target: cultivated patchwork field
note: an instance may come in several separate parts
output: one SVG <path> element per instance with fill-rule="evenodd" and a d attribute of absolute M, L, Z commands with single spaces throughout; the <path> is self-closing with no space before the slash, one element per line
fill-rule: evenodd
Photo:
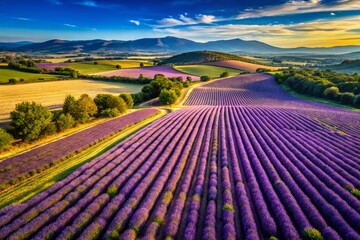
<path fill-rule="evenodd" d="M 230 68 L 214 66 L 207 65 L 201 64 L 195 64 L 193 65 L 186 65 L 176 66 L 175 69 L 185 73 L 194 75 L 199 76 L 209 76 L 212 78 L 219 78 L 222 73 L 227 72 L 228 72 L 229 76 L 234 76 L 239 75 L 242 71 Z"/>
<path fill-rule="evenodd" d="M 8 68 L 7 66 L 1 66 L 0 64 L 0 84 L 7 83 L 9 82 L 9 79 L 13 78 L 19 81 L 23 78 L 25 82 L 31 81 L 30 82 L 38 81 L 51 80 L 55 80 L 59 78 L 60 76 L 53 75 L 47 74 L 40 74 L 24 72 Z"/>
<path fill-rule="evenodd" d="M 360 130 L 360 114 L 346 110 L 309 102 L 290 96 L 277 85 L 271 76 L 262 74 L 240 76 L 212 82 L 194 90 L 185 103 L 186 107 L 167 115 L 128 138 L 101 156 L 84 165 L 66 178 L 25 203 L 7 207 L 0 211 L 0 238 L 14 239 L 214 239 L 321 239 L 310 238 L 321 234 L 324 239 L 360 239 L 360 201 L 356 194 L 360 186 L 360 151 L 358 147 Z"/>
<path fill-rule="evenodd" d="M 255 64 L 241 61 L 231 60 L 223 60 L 225 61 L 220 61 L 208 63 L 210 65 L 222 67 L 237 69 L 250 72 L 256 72 L 256 69 L 261 68 L 269 69 L 274 71 L 279 69 L 278 67 L 274 67 L 263 65 Z"/>
<path fill-rule="evenodd" d="M 15 105 L 23 101 L 34 101 L 52 109 L 58 108 L 62 105 L 66 95 L 70 94 L 77 97 L 85 93 L 94 98 L 97 94 L 104 93 L 110 93 L 116 95 L 126 92 L 131 93 L 135 93 L 141 91 L 142 85 L 136 84 L 132 84 L 83 80 L 64 80 L 62 81 L 46 82 L 29 84 L 7 85 L 0 86 L 0 121 L 5 120 L 9 118 L 9 113 L 15 109 Z"/>
<path fill-rule="evenodd" d="M 121 68 L 138 68 L 141 62 L 145 66 L 149 66 L 153 65 L 152 63 L 148 61 L 132 60 L 95 60 L 93 61 L 88 62 L 70 63 L 41 63 L 37 64 L 38 67 L 50 70 L 55 70 L 56 67 L 66 67 L 71 68 L 77 71 L 81 74 L 92 74 L 107 71 L 115 70 L 117 65 L 121 66 Z M 95 65 L 94 62 L 98 62 Z"/>
<path fill-rule="evenodd" d="M 188 74 L 178 71 L 173 68 L 169 66 L 157 66 L 140 68 L 124 69 L 110 71 L 93 74 L 91 75 L 99 75 L 111 77 L 114 76 L 119 76 L 133 78 L 138 78 L 142 73 L 144 77 L 150 78 L 154 78 L 155 74 L 162 74 L 166 76 L 171 78 L 174 77 L 182 77 L 184 81 L 189 76 L 194 80 L 200 80 L 199 76 L 191 75 L 193 74 Z"/>

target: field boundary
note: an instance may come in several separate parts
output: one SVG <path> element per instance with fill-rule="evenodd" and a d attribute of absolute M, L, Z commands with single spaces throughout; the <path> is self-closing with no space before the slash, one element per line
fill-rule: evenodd
<path fill-rule="evenodd" d="M 157 120 L 168 114 L 171 111 L 168 109 L 158 109 L 159 111 L 157 114 L 153 115 L 146 119 L 127 127 L 119 132 L 112 135 L 100 142 L 87 148 L 73 156 L 58 164 L 49 168 L 45 171 L 31 177 L 0 192 L 0 209 L 10 204 L 23 202 L 29 199 L 33 196 L 45 190 L 57 182 L 60 181 L 81 166 L 99 156 L 133 134 Z"/>

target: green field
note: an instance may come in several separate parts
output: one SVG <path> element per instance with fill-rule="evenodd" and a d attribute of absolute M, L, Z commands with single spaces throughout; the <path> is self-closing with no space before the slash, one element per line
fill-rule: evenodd
<path fill-rule="evenodd" d="M 221 73 L 225 72 L 229 72 L 229 76 L 234 76 L 238 75 L 243 71 L 229 68 L 221 67 L 206 65 L 202 65 L 198 64 L 200 65 L 191 65 L 175 66 L 174 68 L 179 71 L 189 74 L 195 75 L 198 76 L 202 76 L 206 75 L 211 77 L 214 78 L 219 78 Z"/>
<path fill-rule="evenodd" d="M 95 60 L 95 61 L 80 63 L 74 63 L 70 65 L 67 66 L 80 72 L 80 74 L 90 74 L 107 71 L 116 70 L 116 65 L 120 65 L 122 69 L 123 68 L 131 68 L 140 67 L 140 62 L 144 63 L 144 66 L 150 66 L 154 65 L 151 62 L 134 60 Z M 96 65 L 93 63 L 95 62 L 99 63 Z"/>
<path fill-rule="evenodd" d="M 27 82 L 41 81 L 48 80 L 55 80 L 59 77 L 55 75 L 45 74 L 28 73 L 8 68 L 7 66 L 0 66 L 0 83 L 8 83 L 8 81 L 10 78 L 14 78 L 18 80 L 23 79 Z M 39 80 L 42 79 L 44 80 Z"/>

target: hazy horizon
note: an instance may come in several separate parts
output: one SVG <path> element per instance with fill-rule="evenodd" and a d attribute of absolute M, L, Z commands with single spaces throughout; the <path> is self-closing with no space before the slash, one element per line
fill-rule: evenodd
<path fill-rule="evenodd" d="M 131 40 L 143 38 L 154 38 L 172 36 L 202 42 L 218 40 L 239 38 L 245 40 L 255 40 L 279 47 L 328 47 L 360 44 L 360 3 L 356 0 L 279 0 L 275 1 L 267 0 L 245 0 L 240 3 L 228 0 L 219 1 L 209 0 L 196 0 L 192 1 L 176 0 L 151 2 L 143 1 L 135 1 L 93 0 L 41 0 L 34 2 L 23 0 L 4 0 L 0 12 L 0 42 L 9 42 L 26 41 L 41 42 L 52 39 L 81 40 L 93 39 L 120 40 Z"/>

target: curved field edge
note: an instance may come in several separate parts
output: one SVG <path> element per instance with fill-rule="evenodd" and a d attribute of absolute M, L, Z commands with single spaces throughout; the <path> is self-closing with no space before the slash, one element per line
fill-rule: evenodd
<path fill-rule="evenodd" d="M 89 123 L 82 124 L 77 127 L 65 130 L 64 131 L 38 140 L 38 141 L 31 143 L 24 143 L 24 145 L 20 146 L 17 147 L 11 150 L 0 153 L 0 162 L 5 160 L 8 158 L 21 154 L 25 153 L 32 150 L 43 146 L 56 141 L 85 130 L 92 127 L 96 126 L 97 124 L 104 123 L 104 122 L 112 120 L 113 119 L 97 119 Z"/>
<path fill-rule="evenodd" d="M 23 154 L 8 158 L 2 167 L 8 168 L 1 177 L 2 178 L 2 182 L 0 186 L 1 191 L 5 191 L 11 187 L 25 181 L 33 176 L 41 173 L 52 167 L 61 163 L 92 146 L 93 146 L 120 132 L 128 127 L 144 120 L 160 112 L 157 110 L 152 108 L 152 113 L 146 116 L 142 116 L 139 118 L 126 123 L 127 119 L 132 117 L 134 112 L 126 115 L 116 118 L 88 129 L 69 136 L 69 137 L 53 142 L 48 145 L 45 145 L 40 148 L 39 147 L 40 153 L 30 151 L 30 155 L 26 156 Z M 47 160 L 40 165 L 30 165 L 30 168 L 26 167 L 20 172 L 12 171 L 16 166 L 25 165 L 29 161 L 41 161 L 42 156 L 45 156 Z M 116 129 L 111 129 L 111 131 L 100 131 L 103 127 L 108 128 L 109 124 L 113 124 L 115 121 L 118 126 Z M 58 154 L 52 155 L 54 144 L 56 144 L 63 152 L 58 151 Z M 80 138 L 85 138 L 84 142 L 79 145 L 75 145 L 71 144 L 74 140 L 78 142 Z M 91 138 L 96 139 L 94 140 L 86 141 L 89 133 Z M 105 132 L 101 135 L 94 135 L 94 132 Z M 146 112 L 146 110 L 140 110 L 135 113 L 143 113 L 140 111 Z M 63 148 L 63 146 L 67 146 L 69 144 L 70 148 Z M 127 124 L 122 125 L 122 121 Z"/>
<path fill-rule="evenodd" d="M 283 84 L 279 84 L 282 88 L 283 89 L 291 95 L 308 101 L 319 103 L 336 107 L 351 110 L 356 112 L 360 112 L 360 109 L 346 105 L 341 104 L 337 102 L 321 98 L 319 98 L 302 94 L 300 94 L 291 89 L 287 86 Z"/>
<path fill-rule="evenodd" d="M 223 72 L 228 72 L 230 76 L 235 76 L 240 74 L 244 71 L 242 70 L 233 68 L 218 66 L 207 64 L 192 64 L 188 65 L 178 65 L 173 67 L 175 70 L 186 74 L 190 74 L 196 76 L 202 76 L 207 75 L 213 78 L 219 78 L 220 74 L 225 73 Z"/>
<path fill-rule="evenodd" d="M 161 108 L 160 111 L 154 115 L 150 117 L 132 125 L 109 137 L 95 145 L 90 147 L 61 163 L 50 168 L 46 171 L 25 180 L 26 181 L 7 189 L 7 190 L 0 193 L 0 209 L 1 209 L 11 204 L 24 202 L 34 196 L 40 193 L 59 181 L 60 181 L 69 175 L 84 164 L 101 155 L 122 141 L 146 126 L 169 113 L 169 111 Z"/>

